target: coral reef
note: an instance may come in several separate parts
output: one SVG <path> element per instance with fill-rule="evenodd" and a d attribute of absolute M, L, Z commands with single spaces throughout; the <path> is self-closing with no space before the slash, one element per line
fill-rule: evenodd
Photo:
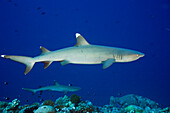
<path fill-rule="evenodd" d="M 20 113 L 34 113 L 34 110 L 38 109 L 39 106 L 37 105 L 33 105 L 25 107 L 18 112 Z"/>
<path fill-rule="evenodd" d="M 170 107 L 167 107 L 165 108 L 159 111 L 162 111 L 160 112 L 170 113 Z"/>
<path fill-rule="evenodd" d="M 64 106 L 68 106 L 69 104 L 70 98 L 69 97 L 65 95 L 64 97 L 58 97 L 60 98 L 56 99 L 55 104 L 56 104 L 56 108 L 60 109 L 64 107 Z"/>
<path fill-rule="evenodd" d="M 41 104 L 43 105 L 47 105 L 52 106 L 56 105 L 54 104 L 56 103 L 51 100 L 46 100 Z"/>
<path fill-rule="evenodd" d="M 147 98 L 144 98 L 144 97 L 131 94 L 132 95 L 126 95 L 122 97 L 110 97 L 110 105 L 98 106 L 93 105 L 92 102 L 91 102 L 87 100 L 81 100 L 81 97 L 74 94 L 73 95 L 69 97 L 65 95 L 64 97 L 60 97 L 57 99 L 56 99 L 55 103 L 51 100 L 45 100 L 44 102 L 40 103 L 38 103 L 36 102 L 31 105 L 26 105 L 20 106 L 20 101 L 17 99 L 15 99 L 11 102 L 6 102 L 0 101 L 0 113 L 170 113 L 170 107 L 163 108 L 163 109 L 159 107 L 159 104 Z"/>
<path fill-rule="evenodd" d="M 89 101 L 83 101 L 79 103 L 78 106 L 77 106 L 75 111 L 84 112 L 90 112 L 94 111 L 94 107 L 92 103 Z"/>
<path fill-rule="evenodd" d="M 158 108 L 159 104 L 147 98 L 144 98 L 144 97 L 132 94 L 128 94 L 130 95 L 126 95 L 122 97 L 115 97 L 111 96 L 110 99 L 110 105 L 112 105 L 116 107 L 123 107 L 123 108 L 128 106 L 130 105 L 134 105 L 142 107 L 144 109 L 146 108 L 144 107 L 157 108 Z"/>
<path fill-rule="evenodd" d="M 80 101 L 81 103 L 81 97 L 76 95 L 77 94 L 73 94 L 72 96 L 71 94 L 70 101 L 76 105 L 77 106 Z"/>
<path fill-rule="evenodd" d="M 125 111 L 129 112 L 142 113 L 144 111 L 141 107 L 134 105 L 130 105 L 126 107 L 125 110 Z"/>
<path fill-rule="evenodd" d="M 34 113 L 56 113 L 56 112 L 55 108 L 51 106 L 43 105 L 44 106 L 40 106 Z"/>
<path fill-rule="evenodd" d="M 3 110 L 7 107 L 8 103 L 9 102 L 0 101 L 0 113 L 4 111 Z"/>
<path fill-rule="evenodd" d="M 20 102 L 18 99 L 15 99 L 11 102 L 9 102 L 5 109 L 4 108 L 3 113 L 8 113 L 9 111 L 16 112 L 18 109 Z"/>

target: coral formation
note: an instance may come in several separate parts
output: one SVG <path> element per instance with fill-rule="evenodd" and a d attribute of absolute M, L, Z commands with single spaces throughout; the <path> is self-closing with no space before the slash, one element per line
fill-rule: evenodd
<path fill-rule="evenodd" d="M 20 102 L 18 99 L 15 99 L 11 102 L 9 102 L 5 109 L 4 108 L 3 113 L 8 113 L 10 111 L 14 112 L 18 109 Z"/>
<path fill-rule="evenodd" d="M 89 101 L 84 101 L 80 102 L 76 108 L 76 111 L 83 112 L 90 112 L 94 111 L 94 109 L 93 104 Z"/>
<path fill-rule="evenodd" d="M 56 112 L 55 108 L 51 106 L 43 105 L 44 106 L 40 106 L 34 113 L 56 113 Z"/>
<path fill-rule="evenodd" d="M 34 113 L 34 110 L 38 109 L 39 106 L 37 105 L 33 105 L 25 107 L 18 112 L 20 113 Z"/>
<path fill-rule="evenodd" d="M 130 105 L 126 107 L 125 110 L 125 111 L 129 112 L 142 113 L 143 111 L 144 110 L 140 107 L 135 105 Z"/>
<path fill-rule="evenodd" d="M 8 102 L 0 101 L 0 108 L 5 108 L 8 104 Z"/>
<path fill-rule="evenodd" d="M 56 108 L 58 108 L 59 109 L 65 107 L 63 106 L 68 106 L 66 104 L 70 101 L 69 97 L 65 95 L 64 97 L 58 97 L 60 98 L 56 99 L 55 104 L 56 104 Z"/>
<path fill-rule="evenodd" d="M 81 97 L 76 95 L 77 94 L 72 94 L 70 98 L 70 101 L 76 105 L 77 106 L 80 101 L 81 103 Z"/>
<path fill-rule="evenodd" d="M 56 105 L 54 104 L 56 103 L 51 100 L 46 100 L 41 104 L 43 105 L 47 105 L 52 106 Z"/>
<path fill-rule="evenodd" d="M 116 107 L 120 106 L 123 107 L 127 107 L 129 105 L 136 105 L 142 107 L 143 109 L 148 106 L 148 107 L 153 108 L 158 108 L 158 106 L 159 104 L 147 98 L 144 98 L 144 97 L 132 94 L 128 94 L 130 95 L 126 95 L 122 97 L 115 97 L 111 96 L 110 99 L 110 105 L 112 105 Z"/>
<path fill-rule="evenodd" d="M 5 109 L 8 104 L 8 102 L 6 102 L 0 101 L 0 113 L 4 111 L 2 110 Z"/>
<path fill-rule="evenodd" d="M 155 102 L 147 98 L 141 97 L 143 96 L 131 95 L 126 95 L 122 97 L 110 97 L 110 105 L 105 105 L 102 107 L 93 105 L 92 102 L 88 101 L 81 100 L 81 97 L 74 94 L 73 95 L 69 97 L 65 95 L 64 97 L 60 97 L 57 99 L 56 99 L 55 103 L 51 100 L 47 100 L 41 103 L 34 103 L 31 105 L 26 105 L 20 106 L 20 102 L 18 99 L 14 99 L 13 101 L 8 103 L 6 102 L 0 101 L 0 113 L 168 113 L 170 112 L 170 108 L 169 107 L 163 108 L 163 109 L 159 107 L 158 103 Z"/>
<path fill-rule="evenodd" d="M 167 107 L 163 109 L 162 108 L 161 112 L 170 113 L 170 107 Z"/>

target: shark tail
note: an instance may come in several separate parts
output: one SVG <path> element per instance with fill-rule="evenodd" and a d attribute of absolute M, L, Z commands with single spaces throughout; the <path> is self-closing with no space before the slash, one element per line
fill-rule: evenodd
<path fill-rule="evenodd" d="M 36 62 L 32 59 L 34 58 L 24 56 L 20 56 L 8 55 L 1 55 L 1 57 L 8 59 L 8 58 L 12 60 L 26 65 L 26 68 L 24 73 L 25 75 L 29 72 L 30 72 L 33 67 L 35 63 Z"/>
<path fill-rule="evenodd" d="M 22 88 L 24 90 L 32 92 L 34 95 L 36 93 L 36 89 L 34 89 Z"/>

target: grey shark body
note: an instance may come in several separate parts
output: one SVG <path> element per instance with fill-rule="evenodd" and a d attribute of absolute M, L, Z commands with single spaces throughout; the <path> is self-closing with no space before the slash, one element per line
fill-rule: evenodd
<path fill-rule="evenodd" d="M 139 59 L 139 58 L 144 56 L 144 54 L 140 52 L 128 49 L 119 48 L 113 47 L 104 46 L 96 45 L 92 45 L 87 42 L 84 37 L 83 37 L 78 33 L 76 33 L 77 43 L 75 46 L 62 49 L 54 51 L 50 51 L 43 47 L 40 47 L 42 52 L 42 54 L 38 56 L 32 58 L 30 57 L 21 56 L 7 55 L 1 55 L 1 57 L 8 58 L 15 61 L 25 64 L 26 66 L 25 74 L 27 74 L 32 68 L 36 61 L 37 62 L 44 62 L 44 68 L 46 68 L 54 61 L 60 61 L 62 65 L 65 65 L 70 63 L 75 64 L 103 64 L 103 69 L 104 69 L 112 65 L 113 63 L 118 62 L 130 62 Z"/>
<path fill-rule="evenodd" d="M 69 92 L 73 92 L 77 91 L 81 89 L 80 87 L 68 86 L 58 84 L 60 83 L 55 82 L 55 85 L 43 87 L 36 89 L 35 89 L 22 88 L 23 90 L 30 91 L 34 93 L 38 92 L 39 91 L 57 91 L 66 93 Z"/>

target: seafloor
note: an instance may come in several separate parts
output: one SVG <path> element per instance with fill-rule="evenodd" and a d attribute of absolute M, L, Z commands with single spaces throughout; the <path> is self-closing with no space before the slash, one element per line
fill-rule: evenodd
<path fill-rule="evenodd" d="M 121 97 L 115 97 L 111 96 L 110 99 L 110 104 L 102 106 L 96 106 L 92 104 L 93 103 L 87 100 L 81 100 L 81 97 L 76 95 L 77 94 L 74 94 L 69 97 L 65 95 L 64 97 L 60 97 L 54 102 L 51 100 L 45 100 L 44 102 L 40 103 L 38 103 L 36 102 L 30 105 L 25 105 L 21 106 L 20 104 L 20 100 L 16 99 L 15 99 L 11 102 L 7 103 L 9 102 L 0 101 L 0 113 L 170 113 L 170 107 L 162 108 L 159 105 L 159 104 L 147 98 L 144 98 L 144 97 L 132 94 L 123 96 Z"/>

